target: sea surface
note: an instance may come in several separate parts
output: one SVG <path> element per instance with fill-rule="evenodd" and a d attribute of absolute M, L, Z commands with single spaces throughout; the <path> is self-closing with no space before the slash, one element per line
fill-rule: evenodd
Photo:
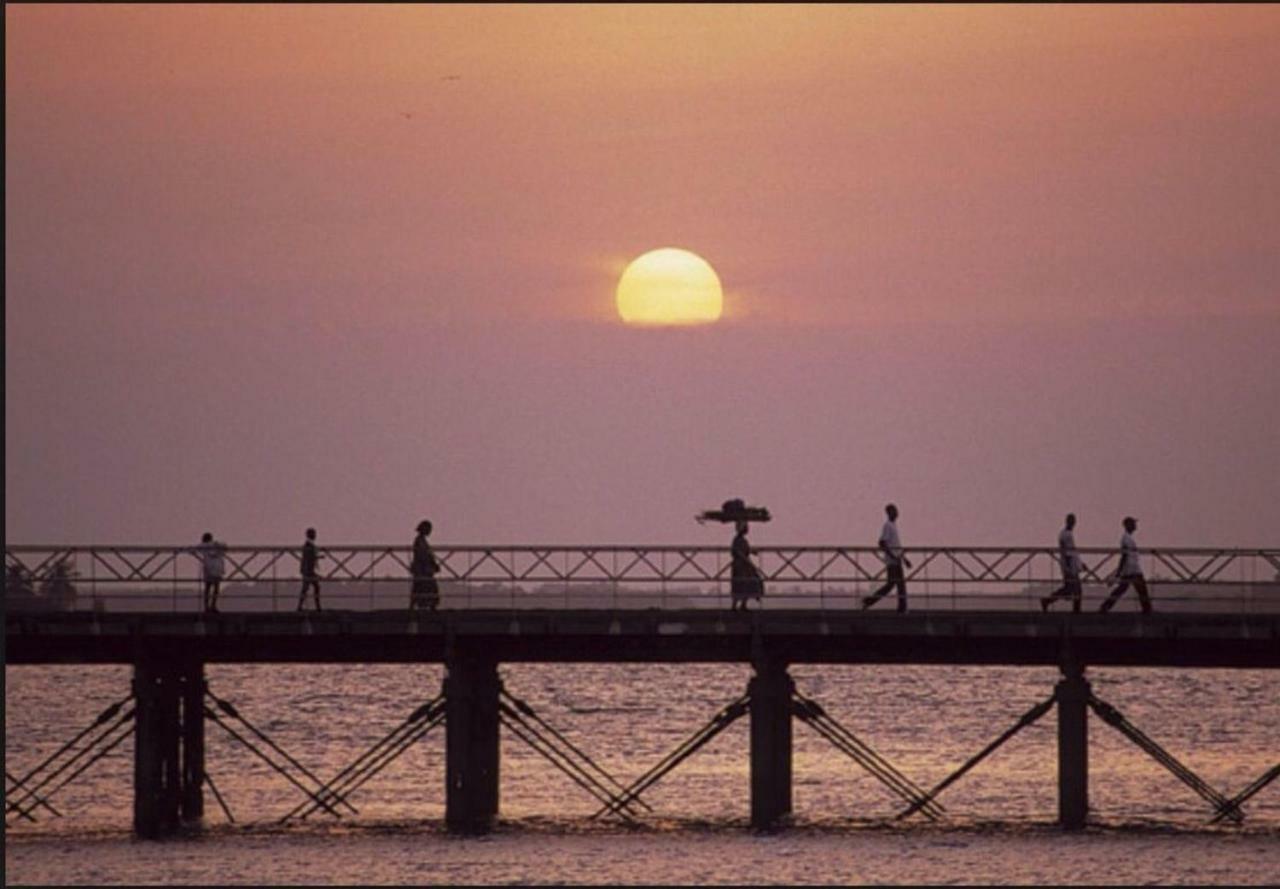
<path fill-rule="evenodd" d="M 305 796 L 214 723 L 207 726 L 207 769 L 236 822 L 232 823 L 207 790 L 204 828 L 162 843 L 131 838 L 133 744 L 130 738 L 49 799 L 63 817 L 36 811 L 37 823 L 6 819 L 6 884 L 647 883 L 786 883 L 1275 884 L 1280 882 L 1280 780 L 1247 802 L 1242 825 L 1209 825 L 1213 807 L 1118 732 L 1090 716 L 1090 828 L 1074 834 L 1057 829 L 1056 716 L 1051 710 L 942 792 L 943 818 L 894 820 L 904 803 L 805 724 L 794 723 L 794 819 L 778 832 L 756 833 L 749 826 L 748 719 L 738 720 L 643 796 L 652 808 L 633 825 L 592 817 L 599 803 L 507 729 L 502 730 L 501 821 L 489 836 L 465 839 L 444 832 L 443 727 L 432 731 L 350 797 L 359 813 L 278 823 Z M 1052 692 L 1057 672 L 1043 667 L 793 666 L 797 688 L 918 785 L 935 786 Z M 538 665 L 504 665 L 504 687 L 624 784 L 640 776 L 744 691 L 751 672 L 746 665 Z M 333 776 L 440 690 L 440 666 L 336 665 L 209 665 L 208 686 L 279 746 L 322 778 Z M 1094 692 L 1213 787 L 1232 796 L 1280 761 L 1280 676 L 1273 670 L 1099 669 L 1088 672 Z M 5 667 L 5 755 L 7 772 L 23 776 L 130 690 L 126 667 Z"/>

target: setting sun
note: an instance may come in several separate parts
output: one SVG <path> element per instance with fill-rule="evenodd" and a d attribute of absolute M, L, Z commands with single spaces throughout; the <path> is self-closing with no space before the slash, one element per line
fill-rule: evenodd
<path fill-rule="evenodd" d="M 630 263 L 618 283 L 616 297 L 619 315 L 626 323 L 641 325 L 683 325 L 713 322 L 721 318 L 723 298 L 719 279 L 711 265 L 692 252 L 675 248 L 662 248 L 645 253 Z"/>

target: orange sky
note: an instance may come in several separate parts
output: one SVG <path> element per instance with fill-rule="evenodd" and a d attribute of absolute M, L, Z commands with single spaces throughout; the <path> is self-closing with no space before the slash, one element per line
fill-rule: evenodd
<path fill-rule="evenodd" d="M 936 541 L 1048 542 L 1073 489 L 1095 514 L 1101 543 L 1117 535 L 1118 516 L 1146 507 L 1170 516 L 1166 540 L 1275 542 L 1280 371 L 1280 8 L 1269 6 L 6 6 L 6 520 L 23 540 L 195 536 L 212 522 L 225 538 L 293 539 L 297 527 L 325 526 L 344 539 L 397 539 L 425 512 L 443 516 L 441 539 L 572 539 L 596 529 L 617 540 L 694 539 L 686 516 L 732 495 L 779 503 L 794 517 L 777 539 L 838 541 L 874 529 L 882 499 L 912 497 L 916 527 Z M 660 245 L 698 252 L 724 282 L 727 320 L 701 334 L 619 330 L 612 289 L 626 260 Z M 494 513 L 490 481 L 540 507 L 537 520 L 517 521 Z M 1074 468 L 1015 507 L 1003 491 L 1010 474 L 1045 480 L 1057 466 Z M 1048 404 L 1061 399 L 1112 434 L 1063 427 Z M 96 424 L 83 438 L 45 417 L 51 400 Z M 962 475 L 961 503 L 929 503 Z M 616 511 L 620 501 L 662 491 L 643 509 Z M 431 481 L 405 491 L 422 458 Z M 1013 531 L 1034 522 L 1046 533 L 1012 541 Z M 250 504 L 265 484 L 277 505 Z M 148 492 L 124 517 L 113 507 Z"/>

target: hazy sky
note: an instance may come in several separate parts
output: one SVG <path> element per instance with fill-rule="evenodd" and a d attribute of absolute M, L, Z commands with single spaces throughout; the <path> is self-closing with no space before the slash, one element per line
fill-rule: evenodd
<path fill-rule="evenodd" d="M 229 543 L 297 543 L 312 524 L 322 543 L 408 543 L 419 518 L 433 519 L 438 543 L 727 543 L 727 529 L 695 525 L 693 514 L 736 495 L 771 508 L 776 521 L 752 530 L 754 543 L 874 544 L 888 499 L 898 502 L 903 543 L 1052 545 L 1066 510 L 1078 512 L 1080 545 L 1114 545 L 1125 513 L 1138 516 L 1146 545 L 1280 546 L 1280 6 L 209 6 L 5 5 L 5 534 L 7 543 L 187 543 L 208 529 Z M 684 330 L 626 328 L 614 309 L 614 287 L 627 260 L 664 245 L 693 250 L 713 265 L 725 287 L 725 319 Z"/>

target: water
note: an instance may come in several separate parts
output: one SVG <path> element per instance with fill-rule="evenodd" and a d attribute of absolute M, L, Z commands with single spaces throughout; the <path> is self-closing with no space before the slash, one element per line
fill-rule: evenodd
<path fill-rule="evenodd" d="M 443 732 L 436 730 L 353 795 L 359 814 L 338 821 L 321 814 L 285 827 L 274 823 L 304 797 L 214 724 L 208 726 L 207 768 L 238 821 L 232 826 L 207 792 L 205 831 L 158 844 L 131 840 L 132 740 L 126 742 L 51 800 L 66 816 L 6 828 L 6 881 L 17 883 L 851 883 L 1275 883 L 1280 880 L 1280 780 L 1248 802 L 1243 826 L 1208 827 L 1209 805 L 1101 720 L 1090 719 L 1090 829 L 1075 835 L 1056 829 L 1056 720 L 1050 712 L 941 794 L 946 818 L 892 823 L 903 803 L 808 727 L 794 723 L 794 824 L 779 833 L 756 834 L 749 827 L 747 719 L 738 721 L 644 796 L 654 809 L 637 828 L 590 818 L 597 802 L 505 729 L 502 738 L 501 823 L 488 838 L 455 838 L 444 833 Z M 1050 693 L 1058 677 L 1054 669 L 803 665 L 792 668 L 797 687 L 918 784 L 931 788 Z M 540 665 L 504 665 L 505 686 L 624 783 L 638 777 L 743 690 L 751 672 L 745 665 Z M 210 665 L 209 687 L 322 778 L 333 775 L 440 689 L 440 666 Z M 1280 760 L 1280 677 L 1273 671 L 1140 669 L 1090 670 L 1094 691 L 1218 790 L 1232 796 Z M 6 667 L 6 768 L 22 775 L 128 691 L 127 667 Z"/>

